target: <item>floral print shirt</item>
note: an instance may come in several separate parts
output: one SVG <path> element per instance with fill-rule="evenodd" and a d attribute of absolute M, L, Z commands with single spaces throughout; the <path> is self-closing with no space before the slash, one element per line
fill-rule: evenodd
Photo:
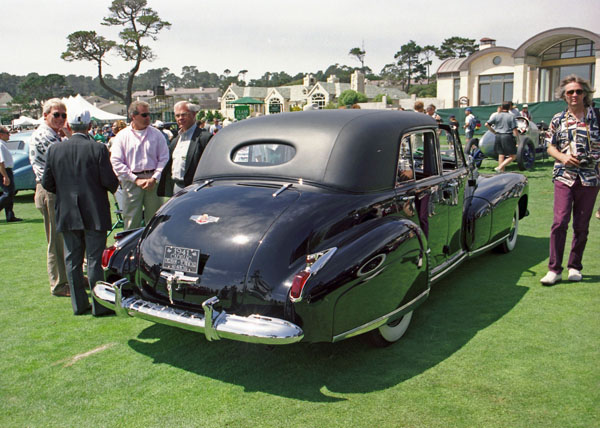
<path fill-rule="evenodd" d="M 33 132 L 29 147 L 30 152 L 29 155 L 30 162 L 37 182 L 41 182 L 45 167 L 47 151 L 51 145 L 61 141 L 61 137 L 49 126 L 45 123 L 43 123 Z"/>
<path fill-rule="evenodd" d="M 580 159 L 580 166 L 566 166 L 559 161 L 555 161 L 553 173 L 553 180 L 557 180 L 571 187 L 579 177 L 582 185 L 596 187 L 600 186 L 600 129 L 599 120 L 592 107 L 587 107 L 583 122 L 579 120 L 567 110 L 556 114 L 552 119 L 546 135 L 546 142 L 548 146 L 552 144 L 563 153 L 572 153 Z"/>

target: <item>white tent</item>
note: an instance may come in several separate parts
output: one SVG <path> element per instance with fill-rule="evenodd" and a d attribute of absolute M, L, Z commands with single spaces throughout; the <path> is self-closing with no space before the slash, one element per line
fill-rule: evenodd
<path fill-rule="evenodd" d="M 17 119 L 12 120 L 12 126 L 14 127 L 27 126 L 31 126 L 38 125 L 42 122 L 38 119 L 34 119 L 26 116 L 21 116 Z"/>
<path fill-rule="evenodd" d="M 96 107 L 83 98 L 80 94 L 79 94 L 74 97 L 70 96 L 70 97 L 61 99 L 65 104 L 67 108 L 67 113 L 70 117 L 70 114 L 80 112 L 84 110 L 88 110 L 91 116 L 94 120 L 101 121 L 105 121 L 124 120 L 127 118 L 124 116 L 115 114 L 107 112 Z"/>

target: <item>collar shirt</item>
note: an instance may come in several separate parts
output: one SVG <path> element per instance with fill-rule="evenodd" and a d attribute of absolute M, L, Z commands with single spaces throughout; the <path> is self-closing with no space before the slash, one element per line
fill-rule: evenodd
<path fill-rule="evenodd" d="M 41 182 L 45 167 L 47 151 L 52 144 L 55 144 L 61 141 L 61 137 L 49 126 L 44 122 L 33 132 L 29 146 L 29 158 L 37 182 Z"/>
<path fill-rule="evenodd" d="M 153 171 L 152 178 L 158 181 L 165 166 L 169 159 L 169 150 L 163 135 L 159 130 L 149 125 L 145 130 L 137 131 L 128 126 L 117 134 L 111 141 L 111 163 L 115 172 L 121 180 L 135 181 L 137 177 L 135 173 L 139 173 L 143 171 Z"/>
<path fill-rule="evenodd" d="M 584 116 L 584 120 L 580 121 L 572 114 L 567 111 L 555 114 L 552 119 L 546 135 L 546 143 L 554 145 L 560 152 L 576 155 L 580 161 L 580 166 L 566 166 L 558 161 L 554 161 L 553 180 L 557 180 L 569 186 L 573 185 L 578 177 L 582 185 L 595 187 L 600 186 L 600 172 L 599 168 L 600 156 L 600 129 L 598 120 L 592 108 L 588 107 Z"/>
<path fill-rule="evenodd" d="M 5 168 L 13 168 L 14 164 L 13 158 L 11 154 L 6 145 L 4 140 L 0 139 L 0 163 L 3 163 Z"/>
<path fill-rule="evenodd" d="M 197 126 L 195 124 L 187 130 L 181 134 L 172 155 L 172 179 L 177 180 L 183 181 L 185 173 L 186 165 L 186 160 L 189 147 L 192 137 Z"/>
<path fill-rule="evenodd" d="M 508 133 L 512 133 L 513 129 L 517 128 L 517 125 L 515 117 L 513 114 L 506 112 L 502 111 L 491 115 L 487 123 L 494 128 L 497 133 L 507 134 Z"/>

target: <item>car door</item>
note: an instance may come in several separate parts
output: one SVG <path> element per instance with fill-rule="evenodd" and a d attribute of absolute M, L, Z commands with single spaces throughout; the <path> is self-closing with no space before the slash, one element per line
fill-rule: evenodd
<path fill-rule="evenodd" d="M 462 236 L 463 208 L 465 189 L 468 174 L 460 142 L 452 131 L 448 128 L 443 130 L 439 135 L 440 159 L 442 167 L 442 174 L 444 181 L 442 188 L 444 202 L 448 208 L 448 236 L 446 252 L 449 260 L 451 261 L 461 256 L 463 252 Z"/>
<path fill-rule="evenodd" d="M 449 207 L 444 194 L 447 184 L 441 174 L 437 144 L 437 137 L 435 131 L 431 129 L 425 129 L 412 131 L 403 135 L 400 146 L 400 152 L 396 185 L 397 197 L 405 215 L 419 225 L 427 239 L 431 269 L 445 262 L 447 256 L 448 226 Z M 408 204 L 412 204 L 415 210 L 407 209 Z"/>

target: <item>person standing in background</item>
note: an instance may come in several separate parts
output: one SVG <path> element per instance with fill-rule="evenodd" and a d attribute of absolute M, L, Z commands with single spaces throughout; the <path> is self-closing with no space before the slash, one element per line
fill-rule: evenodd
<path fill-rule="evenodd" d="M 42 109 L 44 121 L 33 133 L 31 139 L 29 158 L 36 179 L 35 206 L 42 213 L 48 246 L 47 251 L 47 267 L 52 295 L 68 297 L 70 294 L 64 259 L 64 247 L 62 234 L 56 230 L 55 207 L 55 194 L 46 190 L 41 184 L 42 178 L 46 165 L 46 157 L 48 149 L 53 145 L 61 142 L 63 136 L 71 137 L 70 130 L 65 126 L 67 111 L 65 104 L 59 98 L 52 98 L 45 102 Z"/>
<path fill-rule="evenodd" d="M 2 193 L 0 196 L 0 211 L 4 208 L 7 223 L 12 222 L 18 222 L 23 220 L 16 217 L 13 210 L 13 200 L 15 193 L 15 188 L 13 170 L 14 162 L 12 156 L 5 143 L 8 139 L 10 135 L 8 129 L 4 127 L 0 127 L 0 189 Z"/>

